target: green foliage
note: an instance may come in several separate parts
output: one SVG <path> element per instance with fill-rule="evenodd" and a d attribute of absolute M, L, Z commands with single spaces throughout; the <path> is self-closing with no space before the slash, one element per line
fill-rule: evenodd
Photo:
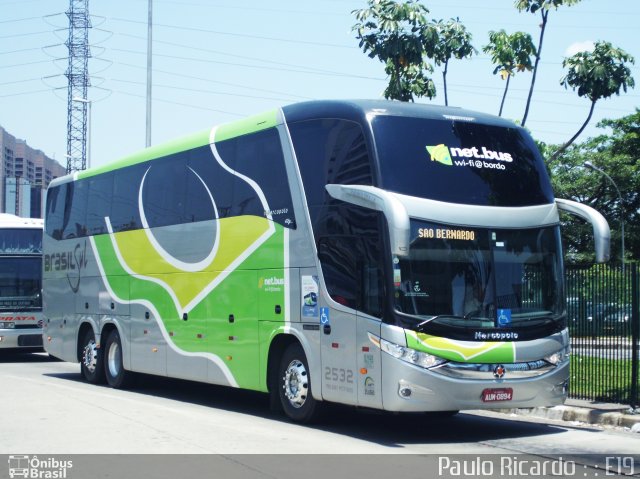
<path fill-rule="evenodd" d="M 514 76 L 516 72 L 531 71 L 533 67 L 531 60 L 532 55 L 536 55 L 536 48 L 530 34 L 523 32 L 516 32 L 512 34 L 507 34 L 505 30 L 489 31 L 489 43 L 483 47 L 483 51 L 491 55 L 492 63 L 496 66 L 493 72 L 494 75 L 499 72 L 503 80 L 507 79 L 507 76 Z"/>
<path fill-rule="evenodd" d="M 448 105 L 447 78 L 448 62 L 453 58 L 461 59 L 469 57 L 478 52 L 471 43 L 472 35 L 460 21 L 458 17 L 445 22 L 442 19 L 431 25 L 437 36 L 437 42 L 434 47 L 431 57 L 438 66 L 444 65 L 443 73 L 443 77 L 445 96 L 445 105 Z"/>
<path fill-rule="evenodd" d="M 630 396 L 632 379 L 631 375 L 633 362 L 629 359 L 611 359 L 592 356 L 572 355 L 571 360 L 571 376 L 569 393 L 572 398 L 586 398 L 606 402 L 614 402 L 623 401 L 628 404 L 633 400 Z"/>
<path fill-rule="evenodd" d="M 531 56 L 536 54 L 536 48 L 530 35 L 523 32 L 516 32 L 512 34 L 507 34 L 505 30 L 489 31 L 489 43 L 483 47 L 483 51 L 491 55 L 493 64 L 496 66 L 492 74 L 500 73 L 503 80 L 507 80 L 500 107 L 499 114 L 501 116 L 509 86 L 510 77 L 515 75 L 515 71 L 531 71 L 533 67 L 531 61 Z"/>
<path fill-rule="evenodd" d="M 534 14 L 541 10 L 546 10 L 547 11 L 554 7 L 556 9 L 560 6 L 571 6 L 576 4 L 580 2 L 580 0 L 516 0 L 515 3 L 516 8 L 520 11 L 526 11 Z"/>
<path fill-rule="evenodd" d="M 436 31 L 438 39 L 431 57 L 438 66 L 445 64 L 452 58 L 460 59 L 467 58 L 478 52 L 471 43 L 472 35 L 460 21 L 459 18 L 452 19 L 445 22 L 442 20 L 435 22 L 432 26 Z"/>
<path fill-rule="evenodd" d="M 612 258 L 620 260 L 621 238 L 621 216 L 625 223 L 625 247 L 627 260 L 640 260 L 640 141 L 640 110 L 636 109 L 635 113 L 616 120 L 604 120 L 598 124 L 598 128 L 611 128 L 611 133 L 598 136 L 572 146 L 561 154 L 546 161 L 555 193 L 557 197 L 570 199 L 587 204 L 595 208 L 603 214 L 611 226 L 611 242 Z M 562 215 L 563 239 L 568 259 L 576 262 L 590 261 L 593 248 L 591 228 L 585 223 L 568 215 Z M 589 161 L 607 173 L 617 185 L 622 195 L 622 203 L 614 187 L 602 174 L 583 167 L 585 161 Z M 541 144 L 541 150 L 545 156 L 556 150 L 557 146 Z"/>
<path fill-rule="evenodd" d="M 520 12 L 525 11 L 535 14 L 540 11 L 542 22 L 540 26 L 540 35 L 536 53 L 536 57 L 533 69 L 533 73 L 530 87 L 523 117 L 520 125 L 524 126 L 528 116 L 535 84 L 546 27 L 550 10 L 552 7 L 556 9 L 561 5 L 571 6 L 580 2 L 580 0 L 515 0 L 514 5 Z"/>
<path fill-rule="evenodd" d="M 634 87 L 634 80 L 626 63 L 634 63 L 633 57 L 622 50 L 614 47 L 608 42 L 596 42 L 593 52 L 586 51 L 577 53 L 563 61 L 563 67 L 568 68 L 568 72 L 561 80 L 562 85 L 578 90 L 578 96 L 585 96 L 591 100 L 591 107 L 587 118 L 576 134 L 563 145 L 553 154 L 552 158 L 557 156 L 573 143 L 586 127 L 591 118 L 597 101 L 603 98 L 607 98 L 614 94 L 618 95 L 622 87 L 626 93 L 628 87 Z"/>
<path fill-rule="evenodd" d="M 593 102 L 603 98 L 608 98 L 614 94 L 619 95 L 621 87 L 626 93 L 628 87 L 634 87 L 634 81 L 627 63 L 634 64 L 634 58 L 623 50 L 612 46 L 609 42 L 600 41 L 595 43 L 594 50 L 580 52 L 564 60 L 563 67 L 568 69 L 567 73 L 561 80 L 561 84 L 568 88 L 577 89 L 578 96 L 585 96 Z"/>
<path fill-rule="evenodd" d="M 385 71 L 389 77 L 389 83 L 384 93 L 386 98 L 404 101 L 413 101 L 414 97 L 434 97 L 436 93 L 434 84 L 428 75 L 434 69 L 425 60 L 434 54 L 438 34 L 430 25 L 427 19 L 428 9 L 415 0 L 408 0 L 404 2 L 398 2 L 391 0 L 368 0 L 369 8 L 353 11 L 357 21 L 353 28 L 359 41 L 359 45 L 368 56 L 380 60 L 385 66 Z"/>

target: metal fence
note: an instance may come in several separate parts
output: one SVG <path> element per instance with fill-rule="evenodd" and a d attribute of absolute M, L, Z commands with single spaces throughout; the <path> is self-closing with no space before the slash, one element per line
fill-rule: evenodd
<path fill-rule="evenodd" d="M 568 265 L 566 269 L 567 307 L 572 350 L 571 367 L 570 397 L 605 402 L 628 404 L 634 409 L 640 404 L 639 374 L 640 320 L 638 312 L 640 268 L 638 264 L 628 264 L 624 266 L 590 265 L 586 266 Z"/>

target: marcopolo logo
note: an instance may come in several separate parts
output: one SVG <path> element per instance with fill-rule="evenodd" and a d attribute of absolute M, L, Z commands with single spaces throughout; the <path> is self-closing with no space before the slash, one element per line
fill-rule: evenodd
<path fill-rule="evenodd" d="M 446 147 L 445 143 L 433 146 L 426 146 L 427 151 L 431 157 L 431 161 L 435 161 L 445 165 L 454 166 L 467 166 L 477 168 L 495 169 L 506 170 L 504 163 L 513 163 L 513 158 L 510 153 L 500 152 L 491 150 L 484 146 L 481 147 L 463 148 Z"/>

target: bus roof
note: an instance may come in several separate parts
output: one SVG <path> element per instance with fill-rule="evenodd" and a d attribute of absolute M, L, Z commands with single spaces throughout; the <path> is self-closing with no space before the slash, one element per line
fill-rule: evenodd
<path fill-rule="evenodd" d="M 496 116 L 460 108 L 385 100 L 318 100 L 285 105 L 281 110 L 287 123 L 319 118 L 337 118 L 361 122 L 373 115 L 401 116 L 439 120 L 462 121 L 474 122 L 510 128 L 520 128 L 511 121 Z M 52 186 L 122 168 L 189 149 L 210 144 L 212 130 L 208 129 L 147 148 L 107 164 L 54 179 L 50 185 Z M 275 126 L 283 121 L 279 110 L 271 110 L 266 112 L 239 120 L 223 124 L 215 129 L 215 141 L 221 141 Z"/>
<path fill-rule="evenodd" d="M 0 228 L 36 228 L 43 229 L 43 219 L 37 218 L 25 218 L 19 217 L 15 215 L 6 213 L 0 213 Z"/>

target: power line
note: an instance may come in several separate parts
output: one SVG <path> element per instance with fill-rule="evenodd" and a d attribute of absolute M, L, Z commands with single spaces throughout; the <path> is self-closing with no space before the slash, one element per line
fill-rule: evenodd
<path fill-rule="evenodd" d="M 205 33 L 238 37 L 249 38 L 290 43 L 319 46 L 325 46 L 339 48 L 346 48 L 353 49 L 358 47 L 348 45 L 326 43 L 301 40 L 295 40 L 272 37 L 254 35 L 211 30 L 193 27 L 155 23 L 153 27 L 161 27 L 198 32 Z M 119 18 L 112 18 L 112 20 L 130 23 L 147 25 L 146 22 L 132 20 Z"/>
<path fill-rule="evenodd" d="M 11 23 L 13 23 L 25 21 L 37 19 L 42 19 L 41 15 L 36 17 L 31 17 L 15 19 L 12 19 L 0 21 L 0 24 Z"/>
<path fill-rule="evenodd" d="M 222 61 L 196 58 L 192 58 L 176 55 L 158 54 L 154 54 L 155 57 L 160 57 L 187 61 L 191 61 L 205 63 L 211 63 L 232 66 L 236 66 L 248 68 L 274 70 L 282 72 L 288 72 L 319 75 L 362 79 L 380 81 L 383 79 L 360 75 L 348 74 L 344 74 L 337 72 L 326 72 L 319 70 L 312 71 L 310 70 L 300 70 L 289 68 L 281 68 L 255 65 L 251 65 L 232 62 L 226 62 Z M 114 51 L 137 54 L 143 54 L 143 52 L 134 51 L 134 50 L 112 48 L 111 50 Z"/>
<path fill-rule="evenodd" d="M 194 47 L 189 45 L 172 42 L 158 40 L 154 40 L 154 43 L 163 44 L 187 49 L 191 51 L 198 51 L 236 58 L 246 59 L 276 65 L 297 68 L 303 68 L 312 71 L 336 74 L 338 76 L 344 76 L 344 73 L 329 71 L 313 67 L 309 67 L 302 65 L 292 64 L 283 62 L 279 62 L 262 58 L 239 55 L 231 53 L 208 49 L 200 47 Z M 129 34 L 120 33 L 119 35 L 138 39 L 145 40 L 145 38 L 140 36 Z M 138 54 L 142 52 L 134 52 Z"/>
<path fill-rule="evenodd" d="M 200 105 L 195 105 L 178 102 L 157 98 L 153 97 L 153 101 L 187 107 L 195 109 L 210 111 L 227 114 L 238 117 L 245 117 L 246 115 L 228 111 L 203 107 Z M 134 97 L 146 99 L 146 95 L 142 95 L 130 93 L 127 92 L 114 90 L 115 93 L 121 94 Z"/>
<path fill-rule="evenodd" d="M 246 98 L 250 98 L 271 101 L 291 101 L 292 97 L 286 98 L 277 98 L 273 97 L 269 98 L 253 95 L 242 94 L 227 92 L 221 92 L 209 90 L 192 88 L 175 86 L 176 85 L 170 85 L 154 83 L 154 87 L 171 89 L 172 90 L 200 93 L 214 94 L 217 95 L 232 96 Z M 131 84 L 141 85 L 145 85 L 144 82 L 116 79 L 111 79 L 112 81 Z"/>
<path fill-rule="evenodd" d="M 226 82 L 209 78 L 201 77 L 157 69 L 153 68 L 153 73 L 160 73 L 178 77 L 203 81 L 209 83 L 215 83 L 227 86 L 231 86 L 249 89 L 256 91 L 260 91 L 268 93 L 281 94 L 288 94 L 293 97 L 307 100 L 313 98 L 299 95 L 294 95 L 290 93 L 284 93 L 279 91 L 257 88 L 253 86 L 249 86 L 236 83 Z M 146 67 L 126 63 L 118 62 L 117 64 L 133 68 L 146 70 Z"/>
<path fill-rule="evenodd" d="M 0 36 L 0 39 L 16 38 L 17 37 L 31 36 L 43 34 L 49 34 L 52 32 L 48 30 L 47 31 L 43 31 L 33 32 L 14 34 L 10 35 Z"/>

